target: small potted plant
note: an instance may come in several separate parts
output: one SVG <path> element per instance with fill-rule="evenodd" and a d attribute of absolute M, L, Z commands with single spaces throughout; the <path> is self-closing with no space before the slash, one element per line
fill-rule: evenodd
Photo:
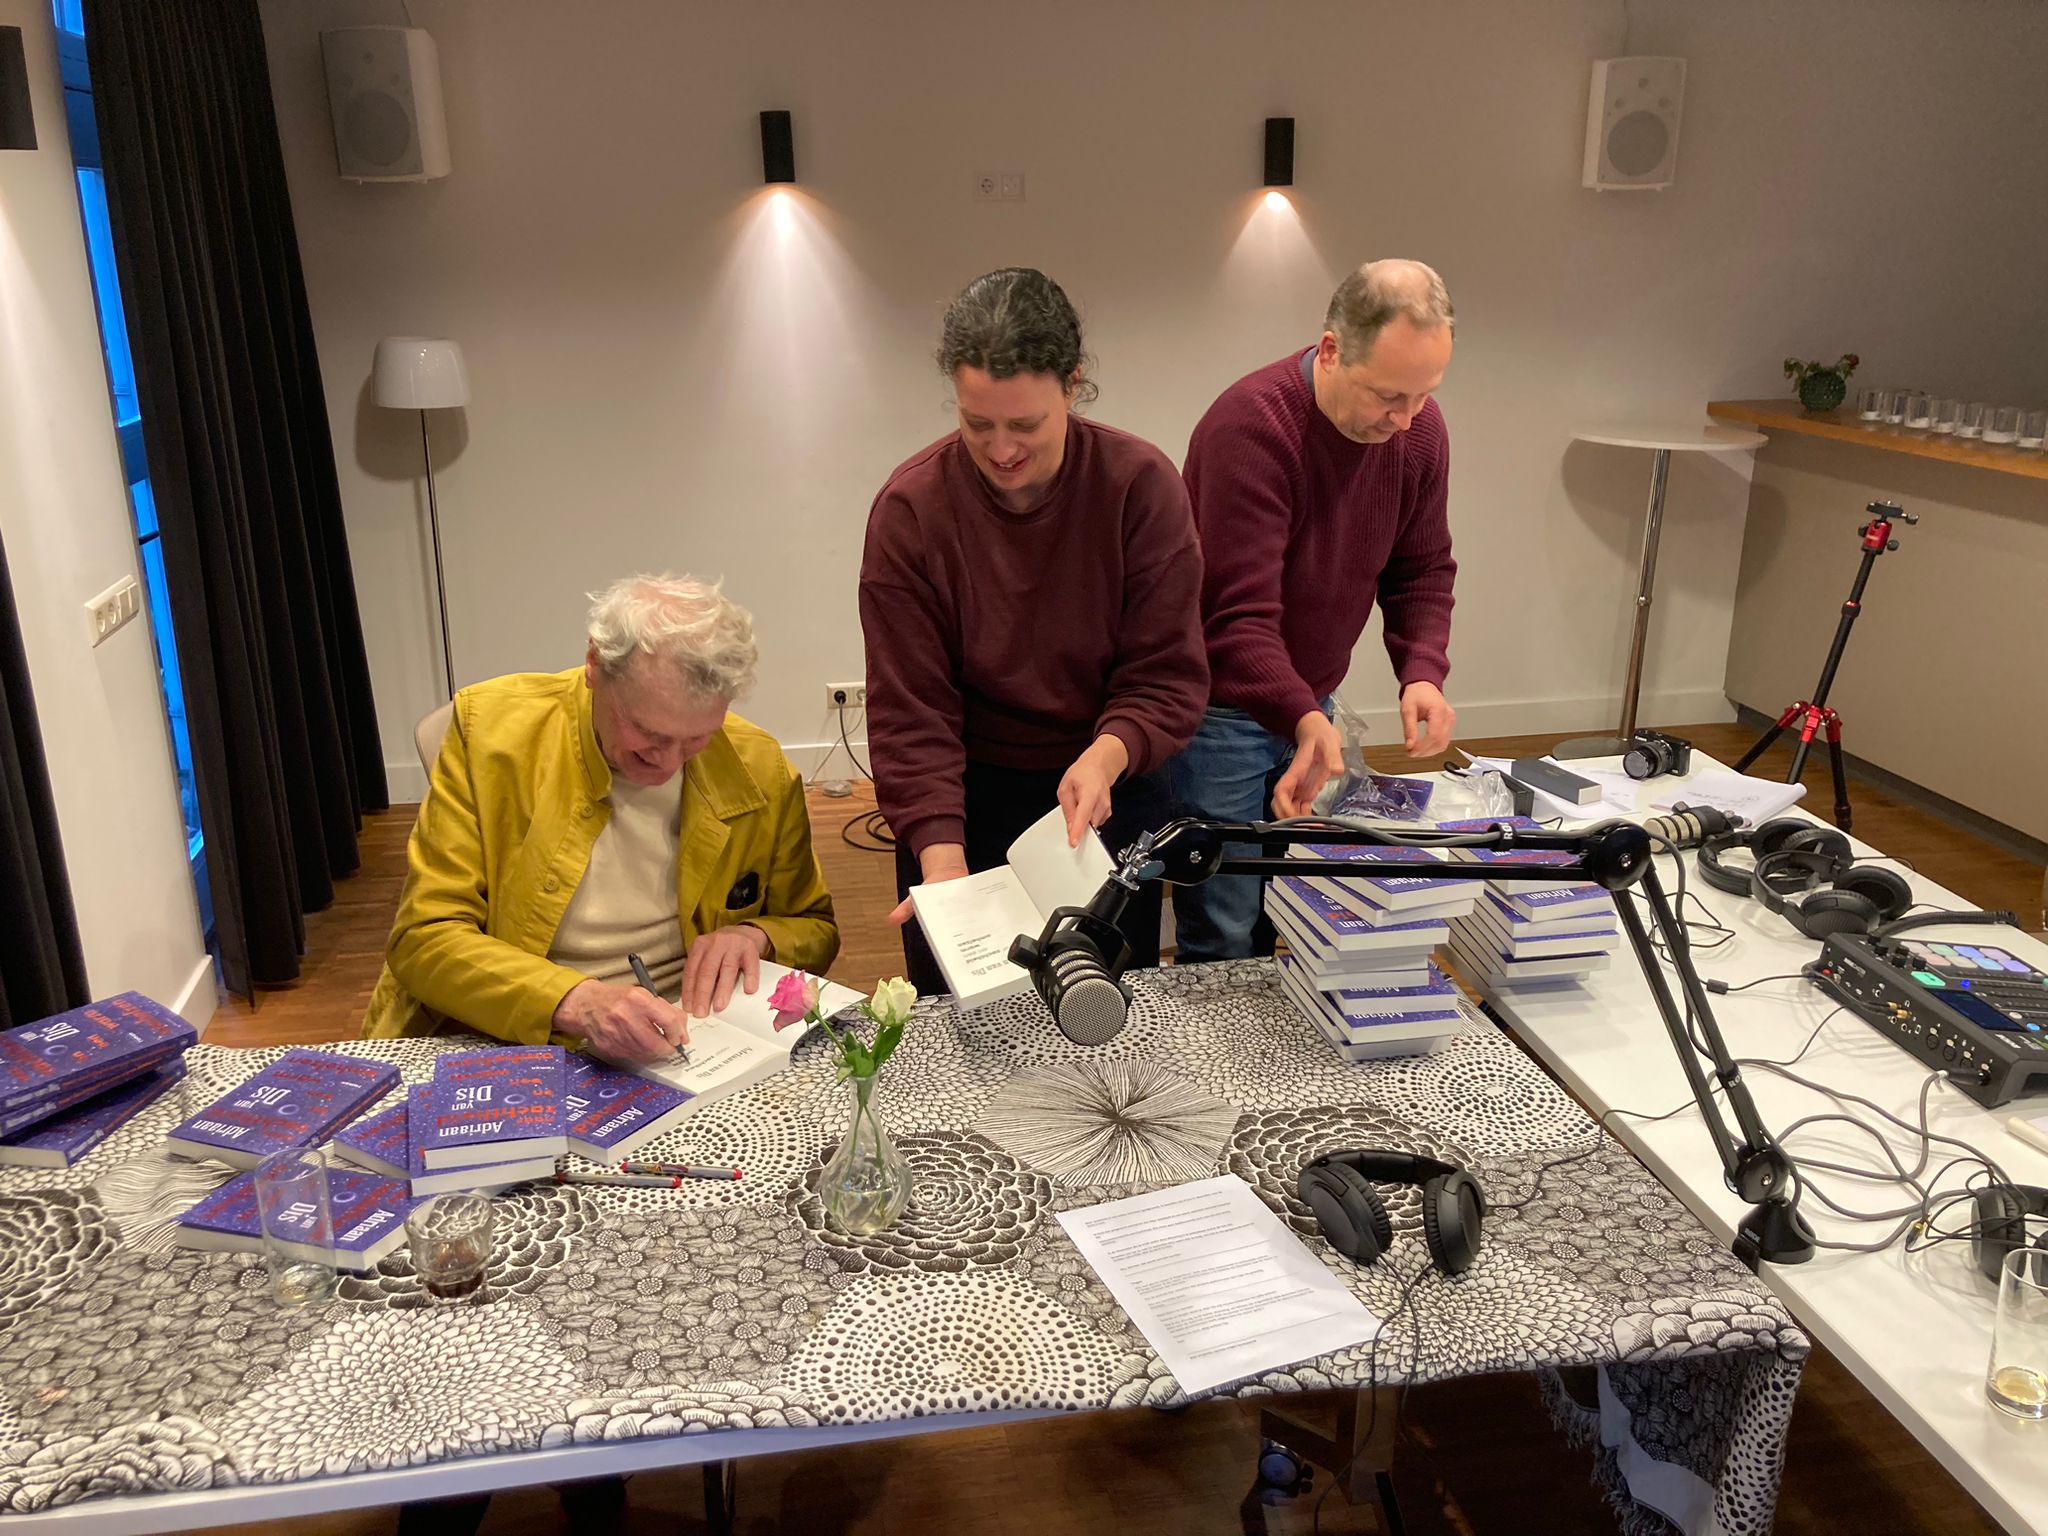
<path fill-rule="evenodd" d="M 1792 379 L 1803 407 L 1810 412 L 1828 412 L 1840 407 L 1846 395 L 1847 381 L 1861 360 L 1854 354 L 1845 354 L 1833 364 L 1787 358 L 1783 365 L 1786 376 Z"/>

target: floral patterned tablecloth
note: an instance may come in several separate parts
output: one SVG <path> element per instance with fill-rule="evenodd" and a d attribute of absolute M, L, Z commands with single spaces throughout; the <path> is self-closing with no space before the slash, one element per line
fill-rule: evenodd
<path fill-rule="evenodd" d="M 815 1181 L 845 1116 L 825 1049 L 806 1041 L 788 1072 L 704 1110 L 642 1155 L 746 1168 L 745 1181 L 663 1190 L 525 1186 L 503 1193 L 492 1301 L 483 1306 L 430 1306 L 401 1249 L 322 1307 L 286 1312 L 270 1304 L 260 1257 L 189 1252 L 171 1243 L 171 1219 L 228 1171 L 164 1158 L 156 1149 L 174 1121 L 282 1053 L 196 1046 L 189 1081 L 70 1171 L 0 1169 L 0 1512 L 33 1511 L 90 1497 L 298 1479 L 588 1441 L 1017 1408 L 1078 1410 L 1182 1402 L 1177 1385 L 1053 1219 L 1062 1210 L 1226 1171 L 1240 1175 L 1382 1317 L 1409 1299 L 1378 1345 L 1354 1347 L 1222 1390 L 1236 1396 L 1597 1363 L 1635 1443 L 1598 1458 L 1627 1529 L 1672 1528 L 1630 1493 L 1621 1465 L 1644 1454 L 1697 1480 L 1723 1533 L 1767 1532 L 1805 1339 L 1777 1300 L 1517 1049 L 1489 1028 L 1438 1054 L 1353 1066 L 1338 1059 L 1284 999 L 1267 961 L 1167 969 L 1140 978 L 1129 1028 L 1103 1048 L 1069 1044 L 1029 995 L 962 1016 L 944 1002 L 922 1003 L 884 1077 L 883 1112 L 918 1178 L 911 1207 L 891 1230 L 853 1239 L 825 1227 Z M 1415 1190 L 1384 1187 L 1397 1235 L 1387 1261 L 1359 1269 L 1327 1249 L 1293 1187 L 1308 1156 L 1351 1145 L 1412 1149 L 1474 1169 L 1493 1204 L 1478 1265 L 1456 1280 L 1427 1271 Z M 334 1049 L 398 1062 L 408 1083 L 425 1078 L 436 1055 L 474 1040 L 349 1041 Z M 1570 1434 L 1597 1439 L 1599 1421 L 1553 1390 L 1555 1412 Z"/>

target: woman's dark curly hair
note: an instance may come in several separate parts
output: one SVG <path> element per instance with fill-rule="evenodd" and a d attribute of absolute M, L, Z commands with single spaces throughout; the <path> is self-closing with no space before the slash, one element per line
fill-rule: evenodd
<path fill-rule="evenodd" d="M 936 358 L 941 371 L 949 380 L 960 366 L 978 367 L 999 380 L 1025 373 L 1049 373 L 1066 385 L 1082 370 L 1080 379 L 1071 385 L 1073 404 L 1084 404 L 1096 398 L 1097 388 L 1084 370 L 1092 360 L 1084 353 L 1080 318 L 1061 286 L 1041 272 L 1031 268 L 1005 268 L 983 275 L 966 286 L 946 309 Z"/>

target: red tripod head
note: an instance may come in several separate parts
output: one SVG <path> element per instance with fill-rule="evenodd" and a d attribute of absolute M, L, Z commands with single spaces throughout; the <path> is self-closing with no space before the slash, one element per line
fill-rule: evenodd
<path fill-rule="evenodd" d="M 1880 501 L 1867 504 L 1866 510 L 1872 519 L 1859 530 L 1863 549 L 1875 553 L 1898 549 L 1896 541 L 1891 539 L 1893 520 L 1901 521 L 1909 525 L 1917 525 L 1918 516 L 1906 513 L 1894 503 Z"/>

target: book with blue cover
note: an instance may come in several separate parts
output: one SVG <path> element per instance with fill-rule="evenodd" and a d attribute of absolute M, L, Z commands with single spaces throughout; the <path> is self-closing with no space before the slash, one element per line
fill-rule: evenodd
<path fill-rule="evenodd" d="M 1281 956 L 1277 965 L 1282 990 L 1300 1013 L 1341 1056 L 1353 1062 L 1431 1052 L 1472 1027 L 1469 1019 L 1458 1005 L 1429 1010 L 1399 1019 L 1378 1016 L 1362 1019 L 1348 1016 L 1332 994 L 1315 987 L 1299 964 L 1289 964 L 1291 957 Z"/>
<path fill-rule="evenodd" d="M 408 1106 L 401 1102 L 356 1118 L 334 1134 L 332 1146 L 335 1154 L 358 1167 L 393 1178 L 409 1178 Z"/>
<path fill-rule="evenodd" d="M 326 1140 L 335 1130 L 398 1084 L 400 1075 L 396 1064 L 296 1047 L 176 1127 L 166 1139 L 165 1150 L 178 1157 L 219 1160 L 236 1167 L 251 1168 L 275 1152 Z"/>
<path fill-rule="evenodd" d="M 568 1151 L 564 1051 L 557 1046 L 508 1046 L 448 1052 L 437 1058 L 433 1079 L 412 1089 L 408 1102 L 412 1157 L 427 1170 L 463 1168 L 560 1155 Z"/>
<path fill-rule="evenodd" d="M 76 1104 L 98 1092 L 148 1072 L 197 1041 L 197 1031 L 186 1019 L 139 993 L 128 992 L 0 1033 L 0 1133 L 26 1122 L 18 1117 L 38 1104 L 55 1106 L 58 1099 Z"/>
<path fill-rule="evenodd" d="M 1583 880 L 1501 880 L 1484 884 L 1526 917 L 1565 919 L 1612 909 L 1610 893 L 1595 882 Z M 1575 856 L 1565 850 L 1456 848 L 1452 856 L 1490 865 L 1514 864 L 1555 866 L 1575 863 Z M 1543 831 L 1538 822 L 1522 815 L 1438 823 L 1439 830 L 1458 832 L 1482 831 L 1501 824 L 1523 831 Z"/>
<path fill-rule="evenodd" d="M 1298 924 L 1308 927 L 1327 947 L 1342 955 L 1360 955 L 1373 951 L 1430 950 L 1448 933 L 1448 919 L 1422 919 L 1391 922 L 1369 921 L 1299 877 L 1276 877 L 1268 886 L 1269 907 L 1280 906 Z"/>
<path fill-rule="evenodd" d="M 1621 937 L 1610 910 L 1606 917 L 1592 916 L 1564 922 L 1536 922 L 1521 915 L 1489 895 L 1489 899 L 1454 927 L 1482 936 L 1508 958 L 1519 960 L 1611 952 L 1619 947 Z"/>
<path fill-rule="evenodd" d="M 150 1074 L 109 1089 L 64 1112 L 45 1119 L 0 1140 L 0 1165 L 64 1168 L 72 1166 L 177 1085 L 187 1073 L 182 1054 L 163 1063 Z"/>
<path fill-rule="evenodd" d="M 567 1060 L 565 1082 L 568 1143 L 571 1149 L 594 1161 L 609 1162 L 624 1158 L 647 1141 L 685 1121 L 700 1101 L 688 1091 L 615 1067 L 582 1053 L 572 1053 Z"/>
<path fill-rule="evenodd" d="M 1613 961 L 1610 953 L 1518 960 L 1476 937 L 1468 927 L 1455 930 L 1445 949 L 1450 961 L 1469 982 L 1497 987 L 1552 986 L 1575 982 L 1594 971 L 1609 968 Z"/>
<path fill-rule="evenodd" d="M 1421 986 L 1429 981 L 1428 961 L 1431 950 L 1425 947 L 1346 954 L 1335 951 L 1302 920 L 1286 902 L 1276 899 L 1269 888 L 1265 909 L 1278 935 L 1290 952 L 1300 957 L 1318 987 L 1326 989 L 1344 985 L 1397 986 Z"/>
<path fill-rule="evenodd" d="M 327 1219 L 312 1202 L 277 1213 L 272 1224 L 281 1247 L 293 1258 L 354 1271 L 367 1271 L 404 1239 L 404 1220 L 419 1202 L 404 1182 L 364 1170 L 330 1167 L 327 1177 Z M 180 1246 L 207 1251 L 262 1252 L 264 1238 L 254 1173 L 239 1173 L 178 1217 L 175 1240 Z"/>

